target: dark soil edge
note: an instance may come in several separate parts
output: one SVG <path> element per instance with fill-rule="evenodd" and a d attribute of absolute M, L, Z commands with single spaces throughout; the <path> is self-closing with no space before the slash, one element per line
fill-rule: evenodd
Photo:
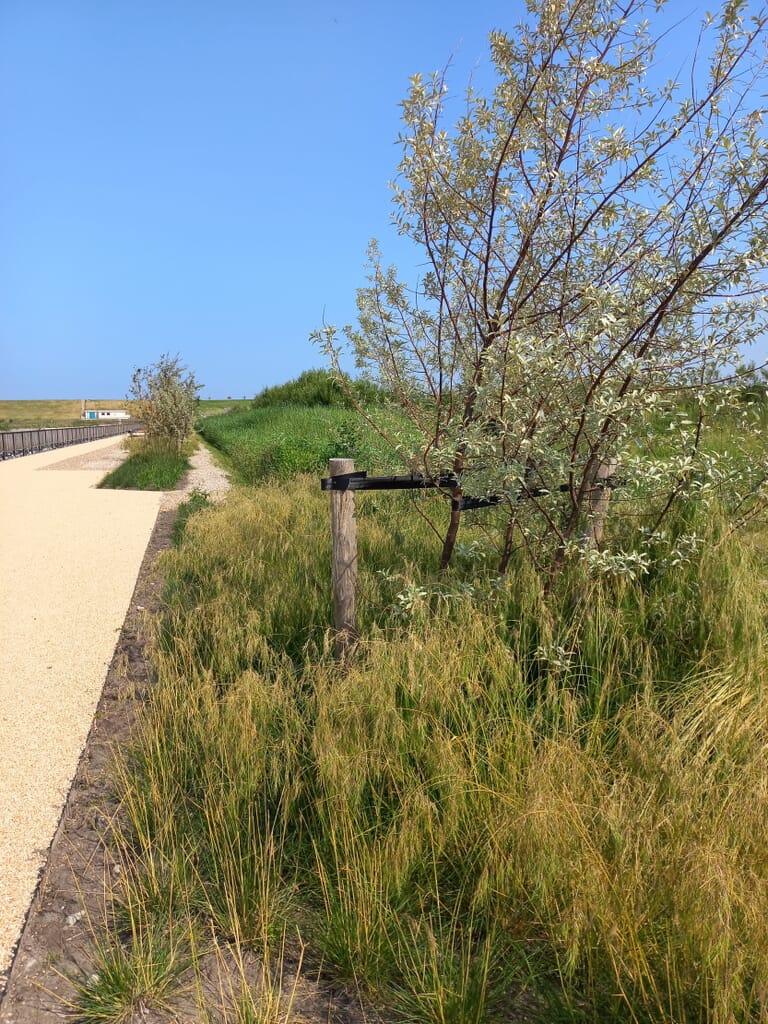
<path fill-rule="evenodd" d="M 160 511 L 140 568 L 137 581 L 87 740 L 8 972 L 0 975 L 0 1024 L 61 1024 L 62 1019 L 78 1020 L 75 983 L 84 984 L 93 972 L 94 943 L 103 932 L 109 893 L 113 888 L 119 869 L 110 855 L 111 824 L 118 810 L 109 779 L 114 752 L 129 740 L 138 708 L 144 701 L 152 681 L 145 649 L 148 619 L 162 606 L 164 580 L 156 568 L 157 555 L 171 547 L 178 508 Z M 322 979 L 322 966 L 290 961 L 283 983 L 286 1004 L 294 1003 L 291 1019 L 309 1024 L 381 1024 L 383 1018 L 371 1007 L 363 1007 L 359 993 L 335 986 L 329 979 Z M 194 1004 L 167 1015 L 142 1011 L 140 1016 L 150 1024 L 199 1020 Z M 217 962 L 210 967 L 212 979 L 220 988 L 225 962 Z M 233 963 L 234 992 L 241 967 Z M 260 967 L 249 961 L 249 973 L 258 976 Z"/>
<path fill-rule="evenodd" d="M 104 916 L 105 898 L 114 868 L 109 859 L 107 840 L 110 828 L 107 816 L 117 810 L 108 784 L 108 770 L 115 748 L 128 739 L 136 710 L 150 680 L 144 652 L 146 615 L 159 609 L 163 585 L 154 568 L 159 553 L 171 546 L 177 509 L 160 511 L 144 555 L 130 603 L 80 761 L 8 971 L 0 973 L 0 1024 L 53 1024 L 66 1016 L 74 993 L 71 978 L 85 978 L 90 972 L 90 948 Z"/>

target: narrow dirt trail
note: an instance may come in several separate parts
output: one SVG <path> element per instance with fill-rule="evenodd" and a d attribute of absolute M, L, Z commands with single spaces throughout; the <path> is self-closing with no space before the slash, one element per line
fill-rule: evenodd
<path fill-rule="evenodd" d="M 163 496 L 159 493 L 98 490 L 95 484 L 124 457 L 121 439 L 109 438 L 70 448 L 0 462 L 0 803 L 0 989 L 81 754 Z"/>

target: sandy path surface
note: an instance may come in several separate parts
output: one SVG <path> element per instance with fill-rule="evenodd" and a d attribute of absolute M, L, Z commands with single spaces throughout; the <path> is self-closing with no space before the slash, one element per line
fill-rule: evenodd
<path fill-rule="evenodd" d="M 95 485 L 122 457 L 121 439 L 110 438 L 0 463 L 0 771 L 0 972 L 7 967 L 83 748 L 147 544 L 163 498 L 161 493 L 98 490 Z"/>

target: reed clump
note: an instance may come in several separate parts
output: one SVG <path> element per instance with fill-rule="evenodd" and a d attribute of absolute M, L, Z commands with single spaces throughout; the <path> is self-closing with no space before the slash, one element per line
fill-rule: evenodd
<path fill-rule="evenodd" d="M 207 935 L 270 960 L 281 948 L 281 937 L 299 931 L 306 957 L 392 1019 L 457 1024 L 502 1020 L 745 1023 L 768 1015 L 768 706 L 764 698 L 766 597 L 760 567 L 747 547 L 710 523 L 707 543 L 685 563 L 636 580 L 591 577 L 575 567 L 550 594 L 523 564 L 500 581 L 460 571 L 436 586 L 422 518 L 360 497 L 361 639 L 355 660 L 342 671 L 333 659 L 326 504 L 314 480 L 239 492 L 189 519 L 179 547 L 166 557 L 167 605 L 152 646 L 156 681 L 134 743 L 118 769 L 124 851 L 132 897 L 171 929 L 174 916 L 187 920 L 193 947 Z"/>

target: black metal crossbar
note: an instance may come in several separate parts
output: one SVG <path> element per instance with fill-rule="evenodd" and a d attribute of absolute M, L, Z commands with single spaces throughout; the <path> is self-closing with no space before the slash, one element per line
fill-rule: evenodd
<path fill-rule="evenodd" d="M 422 474 L 413 474 L 397 476 L 368 477 L 366 470 L 347 474 L 341 474 L 321 480 L 321 490 L 326 491 L 422 489 L 437 488 L 453 492 L 459 485 L 457 478 L 449 473 L 438 477 L 429 477 Z M 502 497 L 495 495 L 479 498 L 464 496 L 452 499 L 452 509 L 460 511 L 491 507 L 500 503 Z"/>
<path fill-rule="evenodd" d="M 459 482 L 455 476 L 448 474 L 437 477 L 430 477 L 417 473 L 400 476 L 389 476 L 369 477 L 366 471 L 357 471 L 321 479 L 321 491 L 343 491 L 421 489 L 438 488 L 448 491 L 453 491 L 459 486 Z M 457 511 L 465 511 L 496 506 L 503 500 L 500 495 L 489 495 L 481 498 L 466 496 L 452 499 L 452 510 Z M 518 495 L 518 500 L 529 498 L 543 497 L 550 493 L 549 489 L 541 487 L 532 488 L 523 487 Z M 603 481 L 598 481 L 597 486 L 615 487 L 617 483 L 610 477 Z M 561 484 L 555 489 L 563 494 L 571 489 L 569 484 Z"/>
<path fill-rule="evenodd" d="M 449 474 L 435 478 L 425 476 L 421 474 L 411 474 L 403 476 L 391 476 L 369 477 L 366 470 L 321 479 L 321 491 L 417 489 L 440 488 L 451 490 L 458 486 L 458 480 Z"/>

